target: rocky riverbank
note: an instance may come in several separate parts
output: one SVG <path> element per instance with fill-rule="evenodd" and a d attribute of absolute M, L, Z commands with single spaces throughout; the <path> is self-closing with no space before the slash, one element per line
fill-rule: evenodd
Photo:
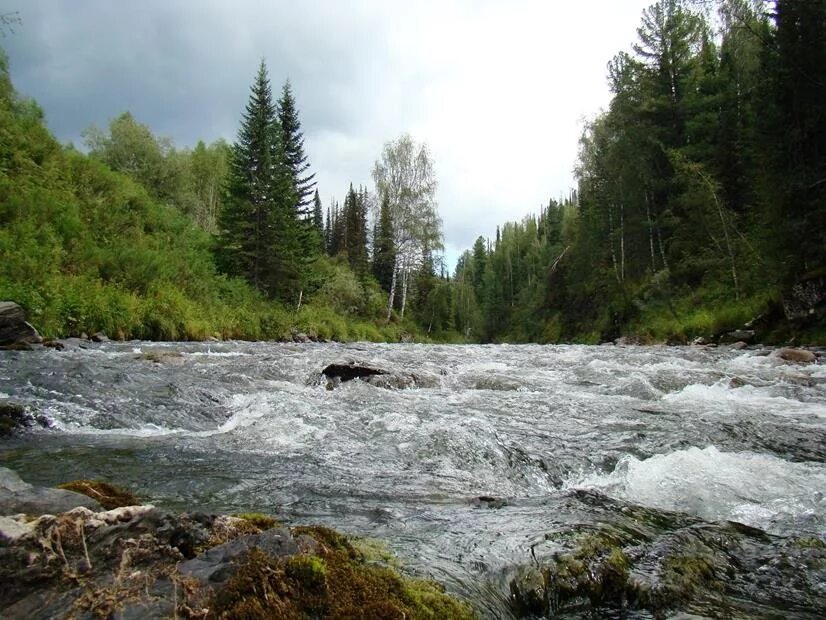
<path fill-rule="evenodd" d="M 84 492 L 36 487 L 23 482 L 13 471 L 0 467 L 0 573 L 0 618 L 60 617 L 132 619 L 154 617 L 206 618 L 300 618 L 304 617 L 431 618 L 472 618 L 469 606 L 449 596 L 434 582 L 403 577 L 389 565 L 389 556 L 376 543 L 350 539 L 329 528 L 317 526 L 287 528 L 268 516 L 252 514 L 234 516 L 196 513 L 173 514 L 148 505 L 114 505 L 135 500 L 110 486 L 83 481 L 67 486 Z"/>

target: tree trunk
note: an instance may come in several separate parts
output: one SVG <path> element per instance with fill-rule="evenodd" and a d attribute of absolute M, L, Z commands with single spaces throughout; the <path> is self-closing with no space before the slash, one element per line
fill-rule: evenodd
<path fill-rule="evenodd" d="M 624 282 L 625 264 L 625 254 L 624 231 L 624 207 L 622 203 L 620 203 L 620 278 L 621 282 Z"/>
<path fill-rule="evenodd" d="M 394 258 L 394 262 L 392 272 L 391 283 L 388 302 L 386 319 L 389 323 L 391 317 L 394 304 L 395 293 L 397 278 L 397 269 L 396 258 Z"/>
<path fill-rule="evenodd" d="M 621 284 L 621 281 L 617 258 L 614 246 L 613 221 L 613 208 L 612 203 L 609 202 L 608 207 L 608 238 L 613 267 L 617 281 Z"/>
<path fill-rule="evenodd" d="M 654 236 L 653 223 L 650 210 L 650 203 L 648 191 L 645 191 L 645 197 L 646 211 L 649 233 L 649 244 L 652 272 L 652 274 L 656 272 L 654 242 Z"/>
<path fill-rule="evenodd" d="M 400 314 L 400 318 L 404 319 L 404 315 L 406 304 L 407 293 L 408 287 L 408 271 L 405 264 L 402 270 L 402 296 Z"/>
<path fill-rule="evenodd" d="M 656 226 L 656 233 L 658 242 L 658 246 L 662 261 L 664 269 L 668 270 L 669 268 L 666 255 L 664 251 L 664 248 L 662 240 L 661 230 L 658 223 Z"/>

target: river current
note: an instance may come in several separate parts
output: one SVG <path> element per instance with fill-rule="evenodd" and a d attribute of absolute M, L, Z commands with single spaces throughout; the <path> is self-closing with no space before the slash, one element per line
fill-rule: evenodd
<path fill-rule="evenodd" d="M 399 556 L 405 571 L 436 578 L 487 617 L 509 617 L 514 611 L 508 586 L 519 567 L 538 565 L 565 549 L 565 533 L 605 527 L 634 532 L 649 545 L 677 544 L 677 533 L 742 524 L 749 537 L 736 543 L 751 550 L 735 567 L 737 614 L 815 617 L 826 603 L 824 555 L 786 558 L 803 583 L 789 584 L 782 565 L 774 577 L 757 577 L 798 540 L 826 540 L 826 365 L 788 365 L 767 350 L 684 347 L 492 346 L 131 342 L 28 352 L 0 352 L 0 397 L 27 405 L 47 425 L 0 444 L 0 465 L 14 469 L 27 481 L 51 486 L 75 478 L 105 479 L 131 490 L 157 506 L 178 510 L 269 512 L 289 524 L 322 523 L 355 535 L 380 538 Z M 330 363 L 351 360 L 428 380 L 408 389 L 391 389 L 356 380 L 329 389 L 319 372 Z"/>

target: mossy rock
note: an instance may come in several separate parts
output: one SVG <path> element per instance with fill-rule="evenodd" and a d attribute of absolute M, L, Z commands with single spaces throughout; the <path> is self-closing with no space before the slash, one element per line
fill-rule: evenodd
<path fill-rule="evenodd" d="M 309 535 L 319 543 L 318 554 L 297 555 L 278 559 L 268 556 L 258 549 L 250 550 L 236 572 L 216 594 L 210 606 L 211 613 L 220 618 L 312 618 L 465 619 L 475 617 L 467 605 L 447 595 L 441 586 L 430 581 L 404 578 L 391 568 L 366 562 L 361 552 L 341 534 L 329 528 L 318 526 L 293 528 L 294 535 Z"/>
<path fill-rule="evenodd" d="M 262 513 L 251 512 L 247 513 L 239 513 L 232 516 L 243 519 L 260 530 L 263 531 L 270 529 L 274 527 L 278 527 L 282 525 L 278 520 L 271 516 Z"/>
<path fill-rule="evenodd" d="M 99 502 L 102 507 L 107 510 L 121 507 L 138 505 L 142 503 L 135 495 L 125 490 L 105 482 L 90 480 L 75 480 L 59 485 L 57 488 L 63 489 L 80 493 L 94 499 Z"/>

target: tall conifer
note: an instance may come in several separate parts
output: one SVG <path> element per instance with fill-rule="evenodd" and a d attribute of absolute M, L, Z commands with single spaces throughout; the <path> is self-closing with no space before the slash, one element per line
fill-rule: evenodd
<path fill-rule="evenodd" d="M 296 227 L 291 208 L 295 201 L 295 194 L 288 170 L 284 164 L 285 156 L 265 63 L 262 59 L 243 117 L 237 140 L 232 149 L 230 176 L 225 204 L 219 219 L 219 262 L 226 273 L 243 277 L 256 287 L 271 296 L 290 297 L 297 286 L 300 274 L 299 249 L 296 244 Z"/>

